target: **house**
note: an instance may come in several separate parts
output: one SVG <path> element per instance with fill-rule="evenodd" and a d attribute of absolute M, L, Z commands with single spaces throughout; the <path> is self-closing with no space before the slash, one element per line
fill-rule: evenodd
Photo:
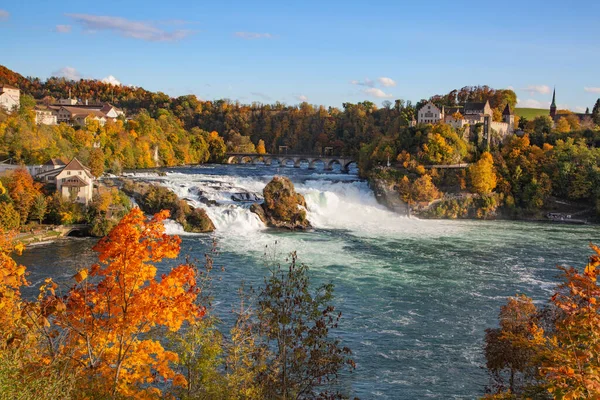
<path fill-rule="evenodd" d="M 57 117 L 52 109 L 44 106 L 39 105 L 34 108 L 35 114 L 35 120 L 36 124 L 55 125 L 57 124 Z"/>
<path fill-rule="evenodd" d="M 123 111 L 107 103 L 103 105 L 65 105 L 56 105 L 50 106 L 56 116 L 58 123 L 64 123 L 84 127 L 91 119 L 99 121 L 100 125 L 104 125 L 109 120 L 115 121 L 120 116 L 124 115 Z"/>
<path fill-rule="evenodd" d="M 64 123 L 72 125 L 76 125 L 81 127 L 85 126 L 90 119 L 98 120 L 101 125 L 104 125 L 108 119 L 105 113 L 100 111 L 100 107 L 68 106 L 52 107 L 58 123 Z"/>
<path fill-rule="evenodd" d="M 86 205 L 92 200 L 93 192 L 93 184 L 94 178 L 89 169 L 82 164 L 77 158 L 73 158 L 67 165 L 60 169 L 59 173 L 56 176 L 56 186 L 57 192 L 61 194 L 63 198 L 70 199 L 75 202 L 81 203 Z"/>
<path fill-rule="evenodd" d="M 42 182 L 46 184 L 56 184 L 56 177 L 65 166 L 65 163 L 58 159 L 51 159 L 43 165 L 36 166 L 32 166 L 28 167 L 30 174 L 37 180 Z"/>
<path fill-rule="evenodd" d="M 435 124 L 444 119 L 443 106 L 441 110 L 435 105 L 430 101 L 420 108 L 417 113 L 417 119 L 418 123 Z"/>
<path fill-rule="evenodd" d="M 0 107 L 1 107 L 8 111 L 12 111 L 19 108 L 20 104 L 20 90 L 13 86 L 6 84 L 0 84 Z"/>

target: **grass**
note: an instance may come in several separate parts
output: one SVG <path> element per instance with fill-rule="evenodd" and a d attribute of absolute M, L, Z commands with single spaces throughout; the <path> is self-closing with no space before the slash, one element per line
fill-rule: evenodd
<path fill-rule="evenodd" d="M 532 120 L 537 117 L 540 116 L 545 116 L 549 115 L 549 109 L 524 108 L 515 108 L 515 114 L 520 117 L 524 117 L 528 120 Z"/>

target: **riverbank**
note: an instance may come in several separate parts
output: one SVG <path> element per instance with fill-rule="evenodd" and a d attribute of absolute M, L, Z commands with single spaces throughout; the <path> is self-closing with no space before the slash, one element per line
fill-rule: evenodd
<path fill-rule="evenodd" d="M 79 224 L 75 225 L 43 225 L 36 228 L 31 228 L 29 232 L 22 232 L 16 235 L 15 239 L 24 244 L 29 246 L 37 244 L 54 242 L 53 241 L 70 237 L 86 237 L 90 236 L 90 225 L 84 224 Z"/>
<path fill-rule="evenodd" d="M 551 197 L 546 202 L 546 207 L 535 210 L 526 210 L 507 206 L 502 196 L 496 193 L 484 196 L 466 192 L 450 193 L 444 193 L 441 197 L 428 202 L 416 202 L 409 204 L 402 200 L 397 184 L 384 179 L 368 177 L 369 186 L 373 191 L 378 202 L 390 210 L 404 216 L 414 216 L 422 219 L 441 220 L 445 219 L 488 220 L 507 220 L 567 224 L 596 224 L 600 222 L 594 208 L 588 204 L 572 202 Z"/>

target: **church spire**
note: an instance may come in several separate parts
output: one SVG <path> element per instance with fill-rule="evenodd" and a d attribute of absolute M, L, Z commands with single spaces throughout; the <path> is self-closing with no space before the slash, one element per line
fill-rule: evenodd
<path fill-rule="evenodd" d="M 557 106 L 556 108 L 555 93 L 555 89 L 554 87 L 552 102 L 550 108 L 550 115 L 554 120 L 554 117 L 556 116 L 556 112 Z"/>

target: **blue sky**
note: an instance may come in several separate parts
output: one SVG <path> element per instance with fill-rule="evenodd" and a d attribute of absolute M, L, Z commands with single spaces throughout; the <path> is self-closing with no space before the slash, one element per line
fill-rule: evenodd
<path fill-rule="evenodd" d="M 597 39 L 600 35 L 600 1 L 504 1 L 496 2 L 450 1 L 408 2 L 300 1 L 129 1 L 40 1 L 0 2 L 0 63 L 26 76 L 37 76 L 43 79 L 53 75 L 102 79 L 112 76 L 120 82 L 175 96 L 192 93 L 203 99 L 227 98 L 244 102 L 282 102 L 293 104 L 303 101 L 340 107 L 342 103 L 369 100 L 377 103 L 398 98 L 415 101 L 468 85 L 486 84 L 495 88 L 514 88 L 522 106 L 549 107 L 552 86 L 557 86 L 558 107 L 584 110 L 600 96 L 600 46 Z"/>

